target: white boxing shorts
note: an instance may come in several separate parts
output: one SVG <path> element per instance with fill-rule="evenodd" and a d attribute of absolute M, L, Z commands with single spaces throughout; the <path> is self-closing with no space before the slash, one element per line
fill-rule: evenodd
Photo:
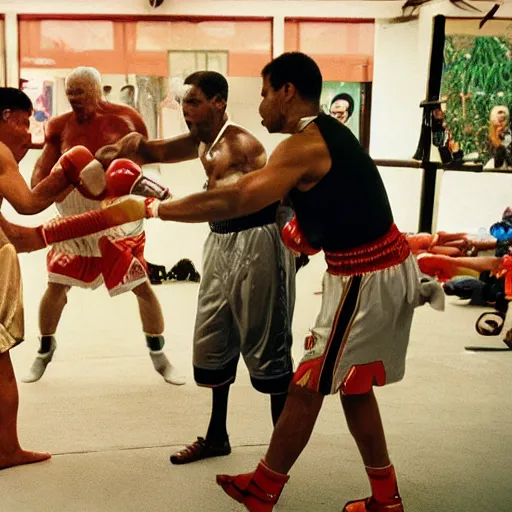
<path fill-rule="evenodd" d="M 47 267 L 50 283 L 94 289 L 105 283 L 108 291 L 112 297 L 133 289 L 149 279 L 147 265 L 144 257 L 145 237 L 143 219 L 112 228 L 86 237 L 74 239 L 54 244 L 47 255 Z M 57 207 L 62 217 L 74 215 L 101 208 L 101 202 L 87 199 L 74 189 Z"/>
<path fill-rule="evenodd" d="M 374 385 L 381 386 L 402 380 L 405 372 L 405 362 L 414 310 L 420 303 L 420 286 L 421 276 L 416 260 L 403 236 L 393 225 L 389 233 L 370 246 L 344 254 L 326 254 L 328 269 L 323 278 L 323 291 L 321 309 L 310 335 L 305 339 L 305 353 L 295 373 L 293 382 L 298 385 L 326 395 L 340 392 L 345 395 L 368 393 Z"/>

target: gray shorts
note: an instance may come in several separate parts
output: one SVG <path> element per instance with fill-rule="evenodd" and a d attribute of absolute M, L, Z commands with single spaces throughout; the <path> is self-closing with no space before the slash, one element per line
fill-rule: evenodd
<path fill-rule="evenodd" d="M 238 360 L 241 353 L 249 370 L 253 385 L 258 391 L 274 394 L 286 392 L 293 373 L 293 364 L 291 354 L 292 335 L 291 326 L 295 295 L 295 257 L 282 243 L 276 223 L 237 232 L 224 234 L 211 232 L 206 239 L 203 256 L 203 275 L 200 285 L 195 330 L 193 356 L 195 380 L 199 386 L 215 387 L 235 380 Z"/>

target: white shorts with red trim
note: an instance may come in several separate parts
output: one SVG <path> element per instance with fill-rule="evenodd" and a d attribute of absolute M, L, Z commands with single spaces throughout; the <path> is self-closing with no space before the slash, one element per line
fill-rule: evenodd
<path fill-rule="evenodd" d="M 373 385 L 381 386 L 402 380 L 405 372 L 405 362 L 414 310 L 419 305 L 420 285 L 420 274 L 414 255 L 410 254 L 403 262 L 385 269 L 358 275 L 342 276 L 326 272 L 323 281 L 323 292 L 321 309 L 315 324 L 305 342 L 305 354 L 294 376 L 294 383 L 326 395 L 336 393 L 339 389 L 342 394 L 362 394 L 370 391 Z"/>
<path fill-rule="evenodd" d="M 115 296 L 135 288 L 148 280 L 148 273 L 147 264 L 144 258 L 145 234 L 144 232 L 137 236 L 121 238 L 115 238 L 108 236 L 101 237 L 98 243 L 101 257 L 77 255 L 58 251 L 54 246 L 47 255 L 47 267 L 49 275 L 49 282 L 70 286 L 76 286 L 84 288 L 94 289 L 98 287 L 104 282 L 110 295 Z"/>
<path fill-rule="evenodd" d="M 145 237 L 143 220 L 121 225 L 86 237 L 69 240 L 53 245 L 47 256 L 47 267 L 50 283 L 94 289 L 105 283 L 110 295 L 114 296 L 133 289 L 149 279 L 147 267 L 144 257 Z M 74 189 L 63 201 L 57 204 L 57 208 L 63 217 L 82 213 L 100 208 L 101 203 L 84 197 Z M 112 204 L 118 200 L 111 200 Z"/>

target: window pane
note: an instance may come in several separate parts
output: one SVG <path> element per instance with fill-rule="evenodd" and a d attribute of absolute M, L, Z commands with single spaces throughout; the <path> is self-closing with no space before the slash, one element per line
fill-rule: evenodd
<path fill-rule="evenodd" d="M 374 32 L 374 23 L 322 22 L 287 20 L 285 24 L 285 51 L 300 51 L 306 53 L 316 60 L 319 65 L 325 80 L 338 80 L 352 82 L 371 82 L 373 74 Z"/>
<path fill-rule="evenodd" d="M 271 59 L 272 31 L 271 21 L 152 21 L 30 20 L 21 18 L 19 23 L 20 37 L 20 76 L 24 81 L 24 88 L 38 106 L 32 123 L 35 142 L 43 142 L 44 124 L 53 116 L 71 109 L 65 93 L 64 82 L 66 75 L 77 66 L 90 66 L 98 69 L 102 77 L 105 101 L 129 103 L 140 112 L 147 126 L 150 137 L 166 137 L 185 132 L 187 128 L 182 118 L 179 96 L 184 78 L 192 72 L 207 69 L 219 72 L 226 76 L 231 86 L 229 106 L 235 119 L 254 126 L 263 133 L 257 109 L 261 84 L 260 71 Z M 255 95 L 249 102 L 238 102 L 237 97 L 243 98 L 246 90 L 254 91 Z"/>
<path fill-rule="evenodd" d="M 109 21 L 81 21 L 59 20 L 44 20 L 40 22 L 40 46 L 41 50 L 62 50 L 76 52 L 82 52 L 90 50 L 95 50 L 108 51 L 114 49 L 114 34 L 113 23 Z"/>

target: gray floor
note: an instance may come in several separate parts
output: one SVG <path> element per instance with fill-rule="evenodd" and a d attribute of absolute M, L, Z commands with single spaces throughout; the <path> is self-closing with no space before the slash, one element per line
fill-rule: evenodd
<path fill-rule="evenodd" d="M 167 384 L 153 371 L 140 330 L 135 300 L 131 295 L 110 299 L 103 289 L 93 292 L 73 290 L 58 333 L 59 349 L 44 378 L 36 384 L 20 384 L 20 437 L 26 448 L 52 451 L 53 459 L 44 463 L 0 472 L 0 512 L 85 512 L 236 511 L 242 509 L 225 497 L 215 483 L 215 473 L 251 471 L 264 453 L 271 432 L 268 398 L 252 391 L 246 371 L 242 367 L 230 401 L 229 429 L 234 450 L 230 457 L 179 467 L 169 465 L 168 454 L 206 432 L 210 402 L 209 391 L 194 386 L 191 365 L 191 342 L 197 285 L 189 283 L 155 287 L 166 314 L 167 353 L 189 378 L 186 386 L 176 387 Z M 464 351 L 464 344 L 503 346 L 498 339 L 478 337 L 473 326 L 480 310 L 451 302 L 443 314 L 426 307 L 417 310 L 409 352 L 407 374 L 403 382 L 378 391 L 389 444 L 407 511 L 508 512 L 512 510 L 512 402 L 511 398 L 512 352 L 474 353 Z M 294 469 L 276 511 L 340 511 L 346 501 L 367 495 L 368 487 L 362 464 L 348 432 L 336 396 L 327 400 L 308 448 Z M 26 304 L 27 342 L 11 352 L 18 377 L 28 369 L 37 349 L 37 306 L 44 289 L 44 255 L 38 254 L 22 256 Z M 302 341 L 320 305 L 319 289 L 323 263 L 318 256 L 298 276 L 298 295 L 294 326 L 296 359 L 300 357 Z"/>

